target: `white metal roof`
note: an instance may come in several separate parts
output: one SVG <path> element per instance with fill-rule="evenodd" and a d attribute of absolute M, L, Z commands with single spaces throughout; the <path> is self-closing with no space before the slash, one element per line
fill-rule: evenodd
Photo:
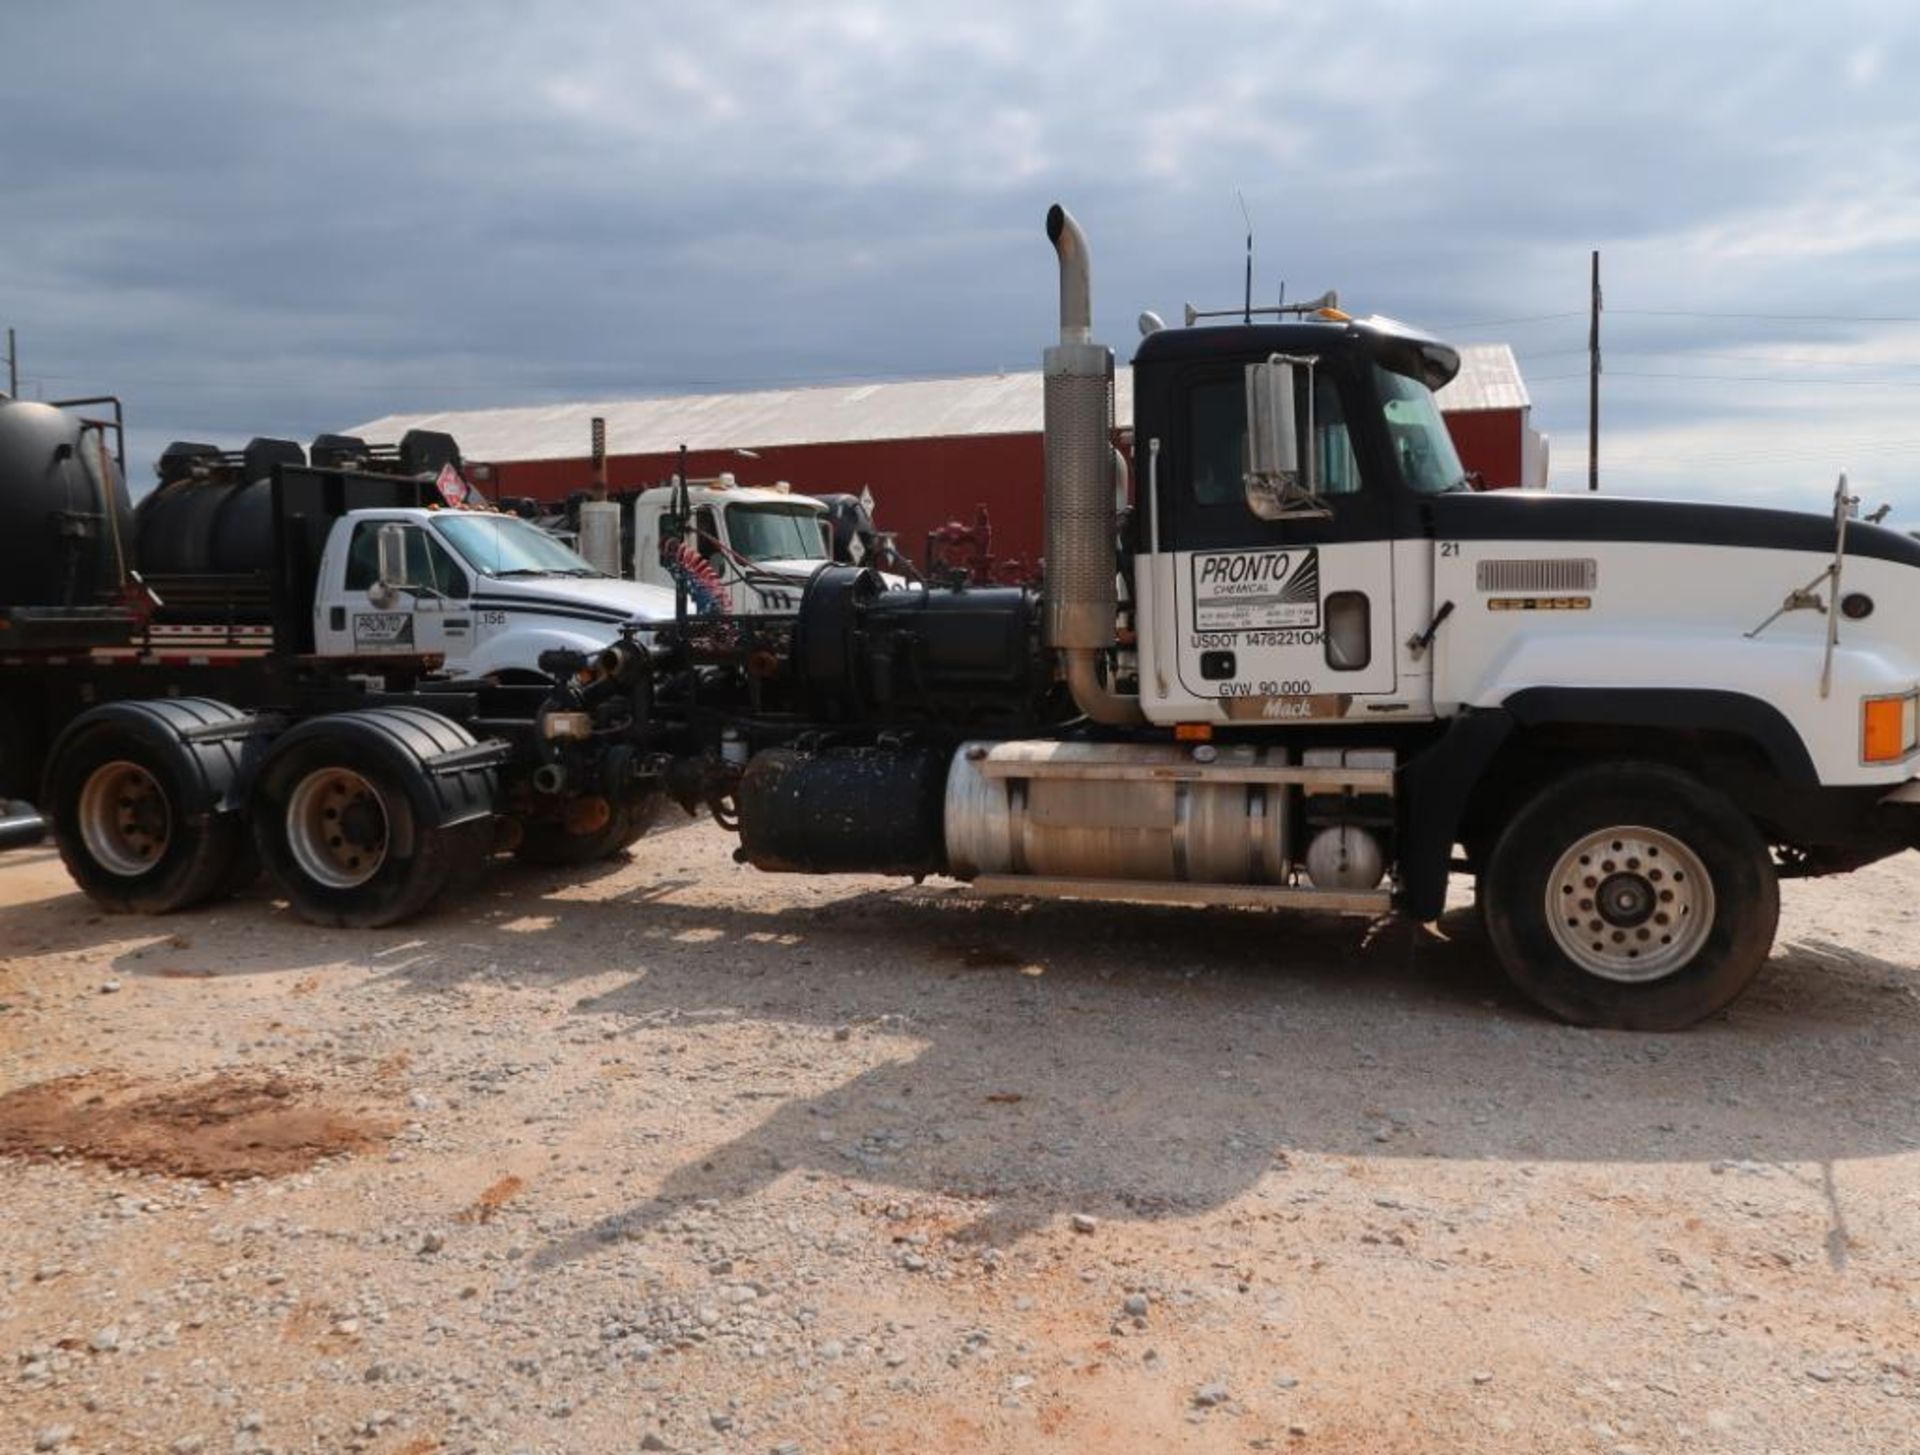
<path fill-rule="evenodd" d="M 624 400 L 385 416 L 350 430 L 374 443 L 392 443 L 412 427 L 451 432 L 468 459 L 502 461 L 582 457 L 588 453 L 591 418 L 605 417 L 609 455 L 666 454 L 682 445 L 699 450 L 1040 432 L 1042 425 L 1041 374 L 1028 372 L 702 395 L 677 395 Z M 1443 409 L 1454 411 L 1527 408 L 1528 399 L 1511 349 L 1504 344 L 1463 346 L 1461 373 L 1438 397 Z M 1130 368 L 1116 369 L 1116 419 L 1132 418 Z"/>
<path fill-rule="evenodd" d="M 1443 411 L 1454 413 L 1530 409 L 1530 399 L 1511 346 L 1501 343 L 1460 346 L 1461 367 L 1457 376 L 1435 396 Z"/>

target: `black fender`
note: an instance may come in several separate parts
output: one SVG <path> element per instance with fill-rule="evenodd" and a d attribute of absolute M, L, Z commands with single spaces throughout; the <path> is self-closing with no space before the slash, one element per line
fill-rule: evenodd
<path fill-rule="evenodd" d="M 1445 733 L 1406 762 L 1399 771 L 1398 790 L 1403 806 L 1400 851 L 1402 911 L 1422 923 L 1437 918 L 1443 911 L 1453 849 L 1465 811 L 1489 764 L 1514 731 L 1516 721 L 1508 712 L 1496 710 L 1471 710 L 1450 720 Z"/>
<path fill-rule="evenodd" d="M 1816 787 L 1820 784 L 1811 756 L 1793 724 L 1772 704 L 1744 693 L 1720 689 L 1532 687 L 1513 693 L 1501 705 L 1518 726 L 1585 725 L 1695 732 L 1717 732 L 1749 741 L 1763 754 L 1778 781 L 1790 787 Z"/>
<path fill-rule="evenodd" d="M 398 781 L 405 785 L 418 824 L 442 830 L 492 817 L 499 795 L 498 766 L 503 754 L 496 743 L 480 743 L 465 726 L 438 713 L 420 707 L 385 707 L 332 714 L 305 720 L 279 736 L 260 765 L 259 776 L 263 780 L 291 755 L 318 741 L 348 742 L 392 768 Z"/>
<path fill-rule="evenodd" d="M 210 814 L 240 812 L 254 771 L 262 759 L 278 722 L 244 713 L 224 703 L 204 698 L 162 698 L 110 702 L 90 709 L 69 722 L 47 755 L 49 783 L 42 800 L 51 802 L 50 774 L 70 745 L 103 726 L 129 734 L 177 762 L 187 799 L 180 807 L 192 818 L 204 820 Z"/>

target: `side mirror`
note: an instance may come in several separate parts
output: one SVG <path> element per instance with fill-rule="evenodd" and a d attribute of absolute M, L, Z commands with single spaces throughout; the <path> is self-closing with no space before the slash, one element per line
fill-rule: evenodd
<path fill-rule="evenodd" d="M 1295 405 L 1294 365 L 1289 361 L 1274 359 L 1245 367 L 1249 450 L 1248 473 L 1258 479 L 1298 475 L 1299 453 Z"/>
<path fill-rule="evenodd" d="M 1302 446 L 1303 433 L 1296 411 L 1296 369 L 1305 367 L 1308 405 L 1305 435 L 1312 436 L 1313 361 L 1277 357 L 1245 367 L 1247 432 L 1246 498 L 1249 509 L 1263 520 L 1327 514 L 1319 499 L 1316 450 Z"/>
<path fill-rule="evenodd" d="M 392 604 L 399 591 L 414 588 L 418 584 L 409 579 L 406 527 L 399 522 L 388 522 L 379 526 L 376 533 L 377 561 L 376 583 L 368 590 L 369 599 L 376 605 L 384 607 Z"/>

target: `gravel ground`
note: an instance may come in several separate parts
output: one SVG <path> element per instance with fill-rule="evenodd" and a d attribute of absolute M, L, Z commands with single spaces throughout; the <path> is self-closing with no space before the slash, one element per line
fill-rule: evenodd
<path fill-rule="evenodd" d="M 1585 1033 L 1539 1019 L 1502 986 L 1465 905 L 1431 929 L 1123 905 L 981 904 L 948 887 L 759 876 L 730 862 L 731 840 L 704 823 L 672 827 L 585 879 L 505 869 L 431 918 L 384 933 L 313 930 L 262 895 L 169 920 L 99 916 L 38 849 L 0 870 L 0 1451 L 769 1451 L 1096 1450 L 1827 1452 L 1920 1450 L 1920 934 L 1914 854 L 1836 882 L 1787 885 L 1780 947 L 1758 986 L 1733 1012 L 1680 1037 Z"/>

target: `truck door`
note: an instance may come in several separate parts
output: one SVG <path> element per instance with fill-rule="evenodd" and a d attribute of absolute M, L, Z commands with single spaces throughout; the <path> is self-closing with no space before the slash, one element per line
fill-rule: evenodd
<path fill-rule="evenodd" d="M 369 517 L 355 520 L 346 554 L 342 588 L 338 596 L 320 605 L 316 636 L 320 651 L 327 655 L 404 655 L 426 653 L 443 655 L 448 668 L 456 671 L 474 649 L 475 625 L 469 605 L 471 586 L 465 571 L 430 531 L 414 521 L 400 521 L 406 537 L 409 588 L 396 590 L 392 602 L 375 603 L 368 594 L 378 581 L 378 531 L 391 520 Z"/>
<path fill-rule="evenodd" d="M 663 509 L 657 500 L 650 501 L 644 495 L 633 503 L 633 538 L 632 575 L 634 580 L 657 585 L 672 585 L 671 580 L 660 564 L 659 519 Z"/>
<path fill-rule="evenodd" d="M 1238 364 L 1196 365 L 1175 383 L 1168 460 L 1161 469 L 1162 550 L 1172 547 L 1173 642 L 1160 638 L 1160 656 L 1175 667 L 1169 697 L 1183 696 L 1213 719 L 1260 721 L 1330 719 L 1347 715 L 1357 698 L 1392 694 L 1397 687 L 1391 502 L 1387 488 L 1368 481 L 1349 426 L 1348 389 L 1333 369 L 1297 370 L 1297 413 L 1302 431 L 1308 430 L 1307 393 L 1312 390 L 1311 448 L 1316 452 L 1323 516 L 1270 520 L 1256 515 L 1246 501 L 1245 474 L 1247 420 L 1244 373 Z"/>

